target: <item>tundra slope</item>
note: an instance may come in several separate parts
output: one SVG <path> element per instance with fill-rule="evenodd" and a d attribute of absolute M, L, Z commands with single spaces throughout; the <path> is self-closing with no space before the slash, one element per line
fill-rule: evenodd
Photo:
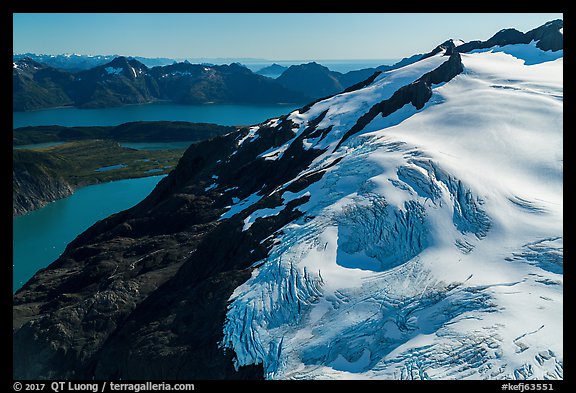
<path fill-rule="evenodd" d="M 424 58 L 404 67 L 381 73 L 339 95 L 315 102 L 293 113 L 189 147 L 178 166 L 141 204 L 100 222 L 78 237 L 57 261 L 31 279 L 14 297 L 14 362 L 15 378 L 119 378 L 420 379 L 563 379 L 563 313 L 562 50 L 541 45 L 543 41 L 556 43 L 563 24 L 557 20 L 542 27 L 537 37 L 525 43 L 527 34 L 498 33 L 493 46 L 476 45 L 459 52 L 460 41 L 448 41 Z"/>

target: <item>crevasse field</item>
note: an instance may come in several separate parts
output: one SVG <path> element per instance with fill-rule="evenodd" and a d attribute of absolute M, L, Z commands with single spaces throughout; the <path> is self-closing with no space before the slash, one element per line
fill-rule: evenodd
<path fill-rule="evenodd" d="M 236 354 L 236 366 L 263 363 L 267 379 L 341 379 L 482 379 L 563 378 L 563 52 L 543 52 L 532 43 L 481 50 L 461 54 L 464 71 L 448 82 L 433 86 L 433 96 L 420 111 L 408 104 L 388 117 L 377 116 L 367 127 L 337 148 L 341 136 L 371 107 L 449 59 L 441 53 L 402 68 L 382 73 L 369 86 L 315 103 L 306 113 L 293 112 L 289 118 L 295 123 L 294 138 L 304 131 L 310 121 L 328 110 L 318 129 L 332 128 L 326 136 L 304 140 L 307 149 L 326 149 L 301 176 L 324 168 L 327 172 L 320 180 L 299 193 L 283 193 L 284 204 L 307 193 L 310 201 L 298 208 L 307 215 L 283 228 L 268 259 L 258 262 L 251 279 L 236 289 L 231 298 L 221 345 Z M 285 206 L 257 211 L 245 220 L 245 231 L 257 218 L 278 214 Z M 223 219 L 257 202 L 262 197 L 254 195 L 233 205 Z M 279 159 L 290 143 L 262 155 L 268 160 Z M 250 143 L 256 136 L 257 126 L 240 143 Z"/>

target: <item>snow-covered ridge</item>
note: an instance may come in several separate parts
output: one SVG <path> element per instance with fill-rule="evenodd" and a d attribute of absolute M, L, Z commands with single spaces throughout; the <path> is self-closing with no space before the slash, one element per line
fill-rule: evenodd
<path fill-rule="evenodd" d="M 297 208 L 305 215 L 282 229 L 268 258 L 257 262 L 251 278 L 232 293 L 221 345 L 234 351 L 237 365 L 262 364 L 267 378 L 502 379 L 563 379 L 563 341 L 562 318 L 563 290 L 563 104 L 562 53 L 542 51 L 532 43 L 461 53 L 463 72 L 446 82 L 431 85 L 432 97 L 419 109 L 409 103 L 385 117 L 379 115 L 340 145 L 343 136 L 373 107 L 448 61 L 445 51 L 402 68 L 382 73 L 367 87 L 319 101 L 305 111 L 295 111 L 286 118 L 296 127 L 293 140 L 260 155 L 265 160 L 280 159 L 291 143 L 301 143 L 303 148 L 323 151 L 299 177 L 325 170 L 321 179 L 296 194 L 282 192 L 283 205 L 254 211 L 244 221 L 243 231 L 250 231 L 256 221 L 279 214 L 288 201 L 307 195 L 307 202 Z M 266 196 L 254 194 L 232 206 L 224 218 L 237 214 Z M 237 142 L 241 146 L 258 139 L 259 127 L 254 127 Z"/>

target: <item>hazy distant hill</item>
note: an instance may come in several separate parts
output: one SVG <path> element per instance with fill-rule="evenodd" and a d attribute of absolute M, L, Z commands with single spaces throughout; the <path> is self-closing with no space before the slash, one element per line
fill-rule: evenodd
<path fill-rule="evenodd" d="M 282 73 L 288 69 L 288 67 L 273 63 L 272 65 L 265 67 L 262 68 L 256 71 L 256 73 L 265 76 L 276 78 L 282 74 Z"/>

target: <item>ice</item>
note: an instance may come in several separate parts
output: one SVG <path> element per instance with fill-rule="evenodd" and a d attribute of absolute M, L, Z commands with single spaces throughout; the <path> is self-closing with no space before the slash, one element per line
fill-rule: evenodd
<path fill-rule="evenodd" d="M 525 65 L 532 65 L 555 60 L 563 57 L 563 50 L 554 51 L 543 51 L 536 47 L 536 41 L 533 41 L 528 44 L 520 44 L 499 46 L 488 49 L 479 49 L 471 51 L 470 53 L 484 53 L 488 52 L 495 53 L 503 53 L 508 54 L 516 58 L 524 61 Z"/>
<path fill-rule="evenodd" d="M 336 370 L 338 370 L 356 373 L 363 371 L 369 365 L 370 359 L 370 352 L 368 349 L 364 349 L 360 358 L 354 361 L 350 361 L 344 358 L 340 353 L 337 358 L 328 365 Z"/>
<path fill-rule="evenodd" d="M 249 230 L 257 219 L 279 213 L 289 201 L 307 195 L 307 201 L 297 208 L 305 214 L 281 229 L 267 258 L 255 263 L 251 278 L 233 291 L 230 302 L 221 345 L 234 353 L 236 367 L 262 363 L 267 379 L 563 379 L 563 56 L 528 45 L 511 45 L 461 55 L 465 71 L 443 85 L 433 86 L 433 96 L 420 111 L 408 105 L 385 118 L 379 116 L 335 150 L 329 148 L 296 178 L 321 170 L 326 171 L 321 179 L 296 193 L 284 192 L 281 206 L 256 210 L 244 220 L 244 230 Z M 315 119 L 325 112 L 316 129 L 332 128 L 324 138 L 310 138 L 304 145 L 311 150 L 336 145 L 344 133 L 374 104 L 392 95 L 397 89 L 440 65 L 447 58 L 440 54 L 400 69 L 384 73 L 367 87 L 320 101 L 302 113 L 295 111 L 288 117 L 298 126 L 296 137 Z M 252 205 L 264 196 L 254 194 L 236 203 L 221 217 L 226 219 Z M 294 140 L 261 155 L 266 159 L 276 159 Z M 253 126 L 238 144 L 257 136 Z"/>
<path fill-rule="evenodd" d="M 250 195 L 242 200 L 238 200 L 238 198 L 233 198 L 233 205 L 227 207 L 230 209 L 221 215 L 220 220 L 229 218 L 258 202 L 262 197 L 257 192 Z"/>
<path fill-rule="evenodd" d="M 258 138 L 258 135 L 255 133 L 259 130 L 260 126 L 253 126 L 255 127 L 250 127 L 248 133 L 244 136 L 238 141 L 238 146 L 240 147 L 243 143 L 249 139 L 250 139 L 250 143 Z"/>
<path fill-rule="evenodd" d="M 338 142 L 345 132 L 349 130 L 360 116 L 368 111 L 373 105 L 391 97 L 397 89 L 416 80 L 423 74 L 433 70 L 448 59 L 441 53 L 413 64 L 397 69 L 385 72 L 379 75 L 372 84 L 363 89 L 347 93 L 340 94 L 317 103 L 304 113 L 292 112 L 288 119 L 300 125 L 300 132 L 304 130 L 308 122 L 316 118 L 326 111 L 324 119 L 318 124 L 317 129 L 324 129 L 331 125 L 332 127 L 328 137 L 309 146 L 320 149 L 330 144 Z"/>
<path fill-rule="evenodd" d="M 216 183 L 214 183 L 206 187 L 205 187 L 204 191 L 206 191 L 204 192 L 212 190 L 218 187 L 218 184 Z"/>

